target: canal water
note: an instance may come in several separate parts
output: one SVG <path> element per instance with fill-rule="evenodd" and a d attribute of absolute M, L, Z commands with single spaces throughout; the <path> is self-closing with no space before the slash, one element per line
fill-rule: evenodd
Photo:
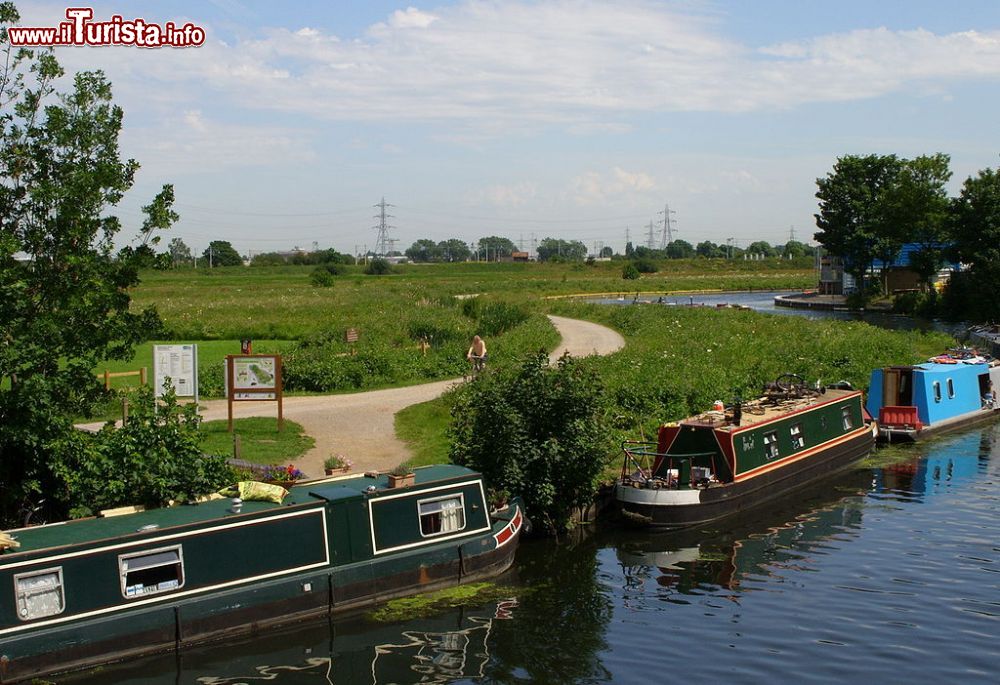
<path fill-rule="evenodd" d="M 620 305 L 696 306 L 717 307 L 726 305 L 748 307 L 756 311 L 817 319 L 833 319 L 849 321 L 863 321 L 877 327 L 900 330 L 937 330 L 953 334 L 963 334 L 968 325 L 937 320 L 928 320 L 890 312 L 806 309 L 779 306 L 775 305 L 775 297 L 794 293 L 790 291 L 742 291 L 736 292 L 693 294 L 685 295 L 679 294 L 651 295 L 647 293 L 639 295 L 624 293 L 618 297 L 587 298 L 583 301 L 601 304 Z"/>
<path fill-rule="evenodd" d="M 498 581 L 501 589 L 487 601 L 433 612 L 420 618 L 380 622 L 367 615 L 310 623 L 168 657 L 153 658 L 56 680 L 60 683 L 221 685 L 367 683 L 823 683 L 997 683 L 1000 666 L 1000 423 L 909 446 L 894 446 L 877 451 L 859 467 L 783 504 L 707 530 L 666 534 L 584 527 L 569 539 L 523 543 L 512 571 Z"/>

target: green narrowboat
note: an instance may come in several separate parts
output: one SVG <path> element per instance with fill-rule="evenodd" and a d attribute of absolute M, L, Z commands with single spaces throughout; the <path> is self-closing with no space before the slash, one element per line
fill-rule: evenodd
<path fill-rule="evenodd" d="M 748 402 L 737 402 L 727 408 L 719 402 L 714 410 L 660 427 L 656 443 L 627 442 L 623 445 L 625 456 L 621 473 L 615 488 L 615 498 L 621 514 L 631 522 L 665 528 L 680 528 L 700 525 L 774 499 L 836 471 L 866 455 L 873 446 L 877 429 L 864 412 L 861 393 L 844 384 L 826 388 L 807 387 L 798 376 L 786 375 L 769 384 L 761 398 Z"/>
<path fill-rule="evenodd" d="M 406 595 L 495 576 L 510 567 L 525 518 L 517 498 L 498 511 L 489 508 L 480 474 L 459 466 L 445 465 L 416 469 L 415 484 L 390 489 L 386 476 L 341 477 L 294 486 L 281 503 L 224 500 L 9 531 L 20 547 L 0 553 L 0 684 L 156 652 L 180 650 L 187 645 L 359 607 Z"/>

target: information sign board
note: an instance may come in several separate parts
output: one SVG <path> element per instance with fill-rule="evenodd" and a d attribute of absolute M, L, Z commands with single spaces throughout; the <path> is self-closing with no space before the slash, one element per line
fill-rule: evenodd
<path fill-rule="evenodd" d="M 172 345 L 153 345 L 154 390 L 156 397 L 162 396 L 164 383 L 169 377 L 171 386 L 178 397 L 193 397 L 197 402 L 198 396 L 198 382 L 197 345 L 170 344 Z"/>

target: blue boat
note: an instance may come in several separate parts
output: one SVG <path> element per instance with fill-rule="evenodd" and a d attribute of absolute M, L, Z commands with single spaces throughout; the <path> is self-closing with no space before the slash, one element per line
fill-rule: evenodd
<path fill-rule="evenodd" d="M 965 351 L 955 351 L 932 359 L 925 363 L 909 366 L 892 366 L 874 370 L 871 375 L 866 409 L 878 422 L 880 439 L 887 441 L 914 440 L 929 434 L 955 428 L 990 419 L 1000 415 L 1000 404 L 997 400 L 997 390 L 1000 386 L 1000 366 L 997 361 Z"/>

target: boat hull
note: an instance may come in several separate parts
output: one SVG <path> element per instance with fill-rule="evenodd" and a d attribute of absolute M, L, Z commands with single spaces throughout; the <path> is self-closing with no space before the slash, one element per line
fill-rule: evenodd
<path fill-rule="evenodd" d="M 845 469 L 868 454 L 874 444 L 874 430 L 865 430 L 810 457 L 738 482 L 701 489 L 677 490 L 670 489 L 656 490 L 616 485 L 616 499 L 619 512 L 624 520 L 637 525 L 669 530 L 700 526 L 744 511 L 789 495 L 802 487 Z"/>
<path fill-rule="evenodd" d="M 1000 415 L 1000 407 L 992 409 L 985 409 L 950 419 L 919 427 L 920 428 L 879 425 L 879 441 L 888 443 L 899 442 L 911 442 L 920 440 L 931 436 L 997 419 Z"/>
<path fill-rule="evenodd" d="M 214 640 L 257 633 L 264 629 L 364 608 L 395 598 L 491 578 L 504 572 L 512 565 L 521 529 L 519 524 L 502 546 L 487 550 L 478 538 L 457 549 L 443 550 L 438 554 L 423 549 L 409 560 L 393 559 L 397 572 L 372 579 L 370 569 L 340 569 L 324 573 L 315 572 L 143 611 L 78 622 L 37 634 L 18 637 L 3 645 L 0 661 L 0 683 L 8 684 L 55 673 L 76 670 L 150 654 L 169 652 Z M 479 554 L 474 547 L 484 548 Z"/>

